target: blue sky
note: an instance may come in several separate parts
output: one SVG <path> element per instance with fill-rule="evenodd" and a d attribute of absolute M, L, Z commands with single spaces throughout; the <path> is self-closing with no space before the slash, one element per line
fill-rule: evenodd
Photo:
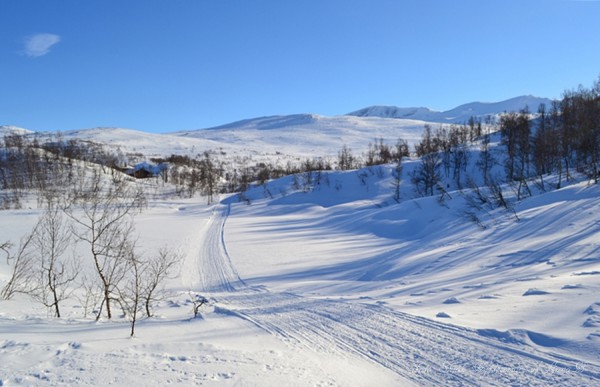
<path fill-rule="evenodd" d="M 298 113 L 338 115 L 371 105 L 424 106 L 443 111 L 471 101 L 494 102 L 525 94 L 559 99 L 563 90 L 591 84 L 600 76 L 600 1 L 546 0 L 454 0 L 116 0 L 0 0 L 0 125 L 14 125 L 40 131 L 77 129 L 101 126 L 114 126 L 157 132 L 203 128 L 259 116 Z"/>

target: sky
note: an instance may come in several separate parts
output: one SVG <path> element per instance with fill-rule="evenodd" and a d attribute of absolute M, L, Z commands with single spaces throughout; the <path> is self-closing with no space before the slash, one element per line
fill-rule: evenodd
<path fill-rule="evenodd" d="M 495 102 L 525 94 L 558 99 L 565 90 L 592 85 L 600 76 L 600 22 L 600 0 L 578 0 L 253 0 L 0 0 L 0 125 L 12 125 L 38 131 L 62 131 L 95 127 L 121 127 L 159 133 L 211 127 L 253 117 L 301 113 L 340 115 L 372 105 L 421 106 L 443 111 L 471 101 Z"/>

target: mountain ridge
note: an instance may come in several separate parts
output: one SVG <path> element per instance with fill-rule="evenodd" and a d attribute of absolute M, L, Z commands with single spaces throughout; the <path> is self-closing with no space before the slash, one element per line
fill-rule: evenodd
<path fill-rule="evenodd" d="M 524 95 L 497 102 L 473 102 L 460 105 L 452 109 L 444 111 L 438 111 L 425 107 L 404 107 L 376 105 L 360 109 L 346 114 L 350 116 L 365 117 L 375 117 L 418 120 L 430 122 L 451 123 L 459 124 L 467 122 L 471 116 L 472 117 L 484 119 L 487 116 L 496 116 L 505 112 L 517 111 L 523 109 L 526 105 L 531 112 L 536 112 L 541 104 L 545 104 L 548 106 L 553 102 L 550 99 L 528 95 Z"/>
<path fill-rule="evenodd" d="M 61 132 L 66 140 L 75 139 L 103 144 L 113 148 L 118 148 L 126 154 L 143 154 L 149 157 L 164 157 L 174 154 L 194 156 L 207 151 L 217 151 L 226 158 L 249 157 L 266 162 L 271 157 L 275 156 L 292 161 L 307 157 L 323 157 L 336 158 L 342 144 L 357 152 L 364 150 L 369 142 L 379 139 L 392 144 L 402 137 L 411 147 L 420 140 L 424 125 L 429 124 L 465 123 L 470 116 L 485 113 L 497 115 L 504 111 L 516 111 L 529 104 L 532 112 L 534 104 L 546 102 L 550 100 L 529 96 L 523 96 L 496 103 L 484 103 L 476 102 L 462 105 L 445 112 L 436 112 L 427 108 L 405 108 L 389 107 L 387 113 L 383 108 L 363 114 L 328 116 L 308 114 L 275 115 L 242 120 L 210 128 L 159 133 L 114 127 L 100 127 Z M 14 133 L 14 127 L 3 127 L 6 133 Z M 403 112 L 401 119 L 390 117 Z M 50 136 L 51 132 L 41 132 L 42 136 Z"/>
<path fill-rule="evenodd" d="M 436 123 L 448 123 L 461 124 L 465 123 L 472 117 L 484 119 L 488 116 L 496 117 L 505 112 L 519 111 L 527 105 L 531 113 L 535 113 L 542 103 L 548 106 L 552 103 L 551 99 L 529 95 L 524 95 L 497 102 L 470 102 L 445 111 L 439 111 L 426 107 L 404 107 L 380 105 L 373 105 L 349 113 L 329 116 L 311 113 L 279 114 L 249 118 L 209 127 L 192 129 L 174 130 L 162 132 L 147 132 L 143 130 L 119 127 L 95 127 L 67 130 L 62 133 L 69 135 L 83 135 L 92 133 L 109 132 L 115 129 L 161 135 L 182 136 L 189 136 L 196 132 L 205 131 L 232 130 L 249 129 L 262 131 L 290 127 L 301 127 L 313 125 L 325 120 L 335 121 L 349 117 L 368 118 L 400 119 Z M 47 131 L 31 130 L 11 125 L 0 125 L 0 134 L 17 133 L 22 134 Z"/>

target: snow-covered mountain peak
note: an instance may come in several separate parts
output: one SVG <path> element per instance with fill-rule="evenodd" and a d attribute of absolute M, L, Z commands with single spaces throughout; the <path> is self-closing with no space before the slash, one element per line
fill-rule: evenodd
<path fill-rule="evenodd" d="M 362 117 L 383 117 L 388 118 L 411 119 L 431 122 L 452 123 L 462 123 L 467 122 L 470 117 L 483 118 L 487 116 L 496 116 L 502 113 L 507 112 L 518 111 L 526 107 L 532 112 L 536 112 L 538 108 L 542 103 L 548 106 L 553 102 L 548 99 L 527 95 L 513 98 L 499 102 L 488 103 L 486 102 L 475 102 L 464 104 L 450 110 L 444 111 L 437 111 L 422 107 L 416 108 L 412 107 L 406 108 L 391 106 L 373 106 L 365 108 L 349 113 L 347 115 Z"/>

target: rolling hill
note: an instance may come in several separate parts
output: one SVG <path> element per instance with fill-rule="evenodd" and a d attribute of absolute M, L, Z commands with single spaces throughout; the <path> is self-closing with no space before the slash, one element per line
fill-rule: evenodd
<path fill-rule="evenodd" d="M 140 258 L 165 247 L 178 255 L 176 267 L 163 284 L 165 293 L 153 303 L 155 315 L 139 320 L 134 338 L 128 337 L 130 316 L 125 309 L 109 320 L 99 313 L 98 299 L 94 299 L 93 265 L 85 239 L 71 245 L 68 255 L 80 263 L 78 281 L 62 304 L 63 318 L 53 318 L 47 307 L 22 292 L 0 302 L 0 385 L 125 385 L 140 384 L 299 385 L 562 385 L 597 385 L 600 381 L 600 261 L 599 187 L 573 169 L 571 179 L 556 190 L 557 175 L 546 175 L 544 187 L 534 178 L 529 182 L 530 194 L 518 199 L 513 183 L 498 185 L 508 206 L 495 204 L 492 188 L 470 186 L 445 174 L 433 196 L 422 197 L 411 182 L 422 162 L 418 157 L 406 157 L 400 171 L 394 163 L 351 170 L 309 171 L 251 185 L 244 193 L 223 194 L 211 205 L 202 197 L 184 198 L 165 194 L 163 181 L 126 181 L 148 192 L 148 207 L 134 217 L 135 229 L 127 229 L 138 243 Z M 422 109 L 410 114 L 423 120 L 394 117 L 411 111 L 376 109 L 366 113 L 385 117 L 295 115 L 254 118 L 208 129 L 158 134 L 115 128 L 100 128 L 66 132 L 63 138 L 100 143 L 140 158 L 214 151 L 225 161 L 243 157 L 274 162 L 312 157 L 334 157 L 344 143 L 359 152 L 378 137 L 393 143 L 399 136 L 414 144 L 426 122 L 443 123 L 469 112 L 488 112 L 533 101 L 527 98 L 495 105 L 469 104 L 429 121 L 437 113 Z M 0 288 L 10 280 L 15 261 L 7 256 L 45 211 L 35 190 L 24 194 L 20 208 L 0 211 L 0 242 L 14 242 L 3 246 L 0 270 Z M 482 145 L 477 139 L 463 148 L 469 155 L 463 180 L 483 182 L 478 163 Z M 495 161 L 489 174 L 502 171 L 505 151 L 497 133 L 490 137 L 490 152 Z M 100 172 L 105 182 L 113 181 L 114 174 L 81 161 L 80 170 Z M 196 318 L 192 314 L 201 298 L 207 301 Z M 74 204 L 74 215 L 83 212 Z"/>

